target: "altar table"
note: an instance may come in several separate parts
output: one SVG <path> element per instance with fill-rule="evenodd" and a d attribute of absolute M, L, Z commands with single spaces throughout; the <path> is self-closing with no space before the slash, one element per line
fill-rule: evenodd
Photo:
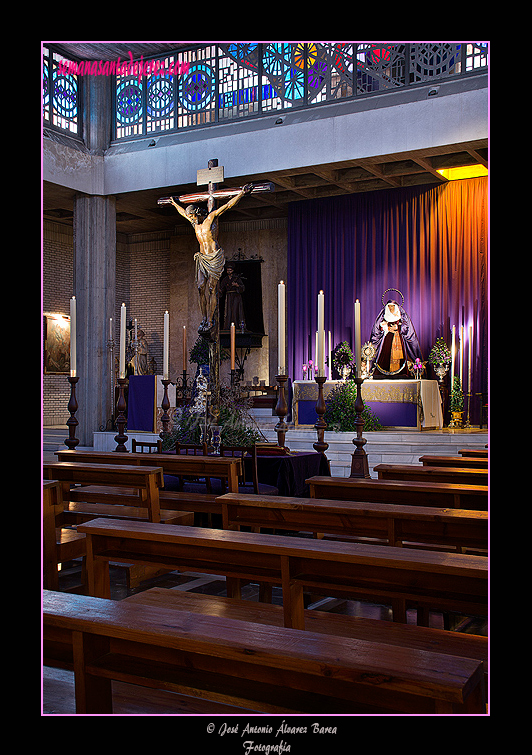
<path fill-rule="evenodd" d="M 379 419 L 382 425 L 390 429 L 414 429 L 418 430 L 439 429 L 443 428 L 443 416 L 439 389 L 437 380 L 365 380 L 362 384 L 362 397 L 365 403 Z M 318 398 L 318 385 L 313 379 L 293 382 L 293 402 L 292 406 L 293 418 L 296 427 L 305 427 L 314 426 L 317 420 L 315 408 Z M 342 384 L 342 381 L 326 381 L 324 385 L 324 397 L 325 401 L 336 387 Z"/>

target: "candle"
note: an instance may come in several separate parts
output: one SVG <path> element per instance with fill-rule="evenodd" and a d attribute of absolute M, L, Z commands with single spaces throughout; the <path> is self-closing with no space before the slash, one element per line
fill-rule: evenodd
<path fill-rule="evenodd" d="M 126 308 L 125 303 L 122 302 L 120 314 L 120 333 L 119 356 L 119 377 L 123 379 L 126 375 L 125 361 L 126 339 Z"/>
<path fill-rule="evenodd" d="M 113 318 L 110 318 L 109 323 L 109 339 L 110 341 L 113 340 Z"/>
<path fill-rule="evenodd" d="M 137 340 L 137 318 L 135 318 L 134 321 L 134 337 L 135 343 Z"/>
<path fill-rule="evenodd" d="M 280 281 L 278 285 L 278 374 L 283 376 L 287 374 L 286 357 L 286 311 L 286 290 L 284 282 Z"/>
<path fill-rule="evenodd" d="M 355 375 L 360 378 L 361 372 L 361 333 L 360 310 L 360 303 L 358 299 L 355 302 Z"/>
<path fill-rule="evenodd" d="M 325 342 L 324 319 L 324 294 L 321 290 L 318 295 L 318 339 L 317 350 L 318 376 L 325 376 Z"/>
<path fill-rule="evenodd" d="M 471 381 L 472 359 L 472 348 L 473 332 L 473 328 L 471 324 L 469 327 L 469 334 L 468 357 L 468 393 L 471 394 Z"/>
<path fill-rule="evenodd" d="M 329 331 L 328 334 L 328 358 L 329 376 L 329 380 L 332 380 L 332 340 L 331 331 Z"/>
<path fill-rule="evenodd" d="M 71 377 L 76 377 L 76 299 L 74 295 L 70 300 L 70 373 Z"/>
<path fill-rule="evenodd" d="M 169 367 L 169 315 L 167 310 L 164 314 L 163 339 L 163 379 L 168 381 Z"/>
<path fill-rule="evenodd" d="M 186 326 L 183 326 L 183 372 L 186 372 L 187 367 L 186 338 Z"/>
<path fill-rule="evenodd" d="M 451 367 L 451 390 L 453 385 L 454 380 L 455 362 L 455 331 L 456 327 L 454 324 L 452 327 L 452 337 L 451 354 L 452 358 Z"/>
<path fill-rule="evenodd" d="M 235 341 L 236 334 L 235 329 L 235 324 L 231 322 L 230 331 L 230 335 L 231 357 L 231 370 L 234 371 L 235 369 L 235 350 L 236 346 Z"/>

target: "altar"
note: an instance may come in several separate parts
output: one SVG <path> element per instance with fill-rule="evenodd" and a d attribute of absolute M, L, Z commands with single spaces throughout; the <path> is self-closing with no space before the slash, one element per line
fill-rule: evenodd
<path fill-rule="evenodd" d="M 379 419 L 382 425 L 388 429 L 434 430 L 443 428 L 443 416 L 438 381 L 434 380 L 365 380 L 362 384 L 362 397 L 365 403 Z M 293 382 L 292 417 L 296 427 L 305 427 L 314 426 L 318 418 L 315 409 L 318 398 L 318 384 L 312 380 L 302 380 Z M 326 402 L 329 395 L 343 381 L 326 381 L 324 385 L 324 398 Z"/>
<path fill-rule="evenodd" d="M 164 387 L 162 381 L 162 376 L 154 375 L 130 375 L 128 381 L 127 416 L 127 425 L 128 431 L 153 432 L 159 433 L 162 429 L 161 417 L 163 413 L 162 406 L 164 394 Z M 176 386 L 171 383 L 168 387 L 168 395 L 170 406 L 168 413 L 172 421 L 176 408 Z"/>

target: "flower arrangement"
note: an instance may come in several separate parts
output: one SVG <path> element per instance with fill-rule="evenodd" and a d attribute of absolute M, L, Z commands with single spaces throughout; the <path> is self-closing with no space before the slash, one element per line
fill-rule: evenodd
<path fill-rule="evenodd" d="M 333 363 L 340 374 L 343 377 L 350 373 L 354 365 L 354 356 L 352 351 L 347 342 L 343 341 L 334 351 Z"/>
<path fill-rule="evenodd" d="M 329 395 L 326 401 L 326 409 L 324 418 L 329 428 L 337 432 L 347 432 L 356 430 L 355 422 L 356 418 L 355 404 L 357 396 L 357 387 L 354 381 L 348 380 L 334 388 Z M 363 429 L 366 431 L 374 431 L 384 429 L 379 419 L 365 403 L 361 414 L 364 424 Z"/>
<path fill-rule="evenodd" d="M 436 340 L 429 354 L 428 360 L 430 364 L 448 366 L 452 360 L 452 355 L 444 339 L 441 337 Z"/>
<path fill-rule="evenodd" d="M 209 343 L 206 339 L 199 335 L 194 345 L 190 351 L 189 358 L 190 362 L 199 365 L 209 365 Z M 220 360 L 222 361 L 228 359 L 230 355 L 228 351 L 221 347 L 220 350 Z"/>
<path fill-rule="evenodd" d="M 426 362 L 422 362 L 418 356 L 413 363 L 408 362 L 409 369 L 412 374 L 417 378 L 415 379 L 420 379 L 425 370 Z"/>

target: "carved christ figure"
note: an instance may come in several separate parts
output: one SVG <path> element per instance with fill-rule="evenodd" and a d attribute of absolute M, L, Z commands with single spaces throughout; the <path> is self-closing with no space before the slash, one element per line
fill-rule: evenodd
<path fill-rule="evenodd" d="M 200 205 L 190 205 L 184 208 L 171 197 L 170 202 L 180 214 L 192 224 L 200 247 L 199 251 L 194 256 L 196 267 L 196 282 L 198 288 L 201 312 L 203 319 L 199 329 L 199 333 L 206 333 L 213 327 L 218 293 L 218 282 L 224 269 L 225 261 L 224 253 L 217 240 L 218 234 L 218 217 L 222 214 L 236 205 L 245 194 L 249 194 L 253 189 L 253 184 L 247 184 L 233 197 L 219 208 L 206 210 Z"/>

